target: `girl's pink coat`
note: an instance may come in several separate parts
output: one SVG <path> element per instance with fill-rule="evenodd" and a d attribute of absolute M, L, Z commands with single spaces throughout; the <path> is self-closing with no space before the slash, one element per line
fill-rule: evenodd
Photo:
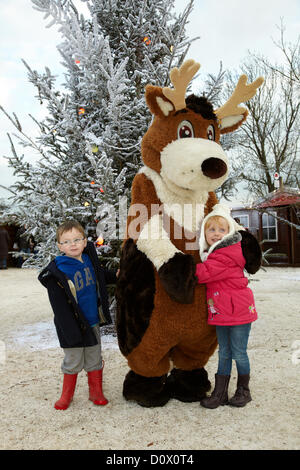
<path fill-rule="evenodd" d="M 248 281 L 243 272 L 245 264 L 245 260 L 242 253 L 241 241 L 232 245 L 222 248 L 217 249 L 208 256 L 207 260 L 202 263 L 197 264 L 196 271 L 198 282 L 207 285 L 208 323 L 214 325 L 233 325 L 249 323 L 257 319 L 257 313 L 255 307 L 253 294 L 251 289 L 247 287 Z"/>

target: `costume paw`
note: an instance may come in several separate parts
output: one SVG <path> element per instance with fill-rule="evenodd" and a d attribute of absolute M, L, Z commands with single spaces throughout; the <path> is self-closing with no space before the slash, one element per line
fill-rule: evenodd
<path fill-rule="evenodd" d="M 194 289 L 197 282 L 195 274 L 195 264 L 193 256 L 181 253 L 176 253 L 170 260 L 162 265 L 158 271 L 159 276 L 163 286 L 172 300 L 184 304 L 189 304 L 193 302 L 194 296 Z"/>
<path fill-rule="evenodd" d="M 254 274 L 260 269 L 262 260 L 262 255 L 261 248 L 257 240 L 250 232 L 243 230 L 239 231 L 242 237 L 241 244 L 243 255 L 246 261 L 245 270 L 250 274 Z"/>
<path fill-rule="evenodd" d="M 170 397 L 166 384 L 166 375 L 159 377 L 146 377 L 136 374 L 134 371 L 130 370 L 126 376 L 123 386 L 123 395 L 127 401 L 128 400 L 136 401 L 140 406 L 149 407 L 153 407 L 164 406 L 169 401 Z"/>
<path fill-rule="evenodd" d="M 206 392 L 210 390 L 211 384 L 208 378 L 207 372 L 204 368 L 196 369 L 189 371 L 174 368 L 171 372 L 167 379 L 167 384 L 171 397 L 184 402 L 192 402 L 199 401 L 206 397 Z"/>

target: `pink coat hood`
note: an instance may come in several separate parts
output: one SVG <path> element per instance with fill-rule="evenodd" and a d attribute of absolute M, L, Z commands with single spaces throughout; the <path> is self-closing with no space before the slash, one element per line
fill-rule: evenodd
<path fill-rule="evenodd" d="M 241 235 L 236 231 L 231 237 L 227 237 L 217 244 L 217 246 L 211 250 L 206 260 L 202 263 L 197 264 L 196 270 L 196 274 L 199 283 L 206 284 L 207 290 L 208 318 L 208 323 L 214 325 L 233 325 L 249 323 L 257 319 L 257 314 L 252 291 L 248 286 L 248 280 L 244 275 L 245 260 L 242 253 L 241 242 Z"/>

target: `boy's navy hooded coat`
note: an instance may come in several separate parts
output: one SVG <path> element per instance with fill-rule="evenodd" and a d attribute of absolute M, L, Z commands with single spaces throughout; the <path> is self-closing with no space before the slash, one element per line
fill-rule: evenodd
<path fill-rule="evenodd" d="M 71 291 L 70 282 L 66 275 L 58 269 L 54 259 L 38 276 L 39 281 L 47 288 L 50 302 L 54 313 L 54 321 L 61 348 L 87 347 L 96 345 L 97 341 L 93 331 L 78 304 L 75 297 Z M 116 283 L 116 271 L 111 271 L 104 269 L 100 266 L 96 251 L 92 242 L 88 242 L 84 251 L 89 257 L 93 265 L 97 283 L 98 302 L 99 312 L 99 320 L 100 326 L 112 323 L 109 308 L 109 302 L 106 284 L 112 284 Z"/>

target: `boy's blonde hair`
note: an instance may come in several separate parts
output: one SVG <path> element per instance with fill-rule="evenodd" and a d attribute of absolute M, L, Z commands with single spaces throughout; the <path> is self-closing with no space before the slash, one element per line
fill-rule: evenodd
<path fill-rule="evenodd" d="M 78 221 L 74 220 L 67 220 L 67 221 L 63 223 L 57 228 L 56 235 L 57 242 L 60 242 L 60 238 L 63 233 L 69 231 L 70 231 L 74 228 L 78 230 L 83 236 L 85 239 L 86 237 L 85 232 L 83 227 L 82 226 Z"/>
<path fill-rule="evenodd" d="M 204 229 L 210 228 L 208 227 L 214 222 L 216 222 L 225 221 L 227 224 L 229 228 L 229 224 L 225 217 L 217 215 L 213 215 L 215 216 L 212 216 L 206 221 Z"/>

